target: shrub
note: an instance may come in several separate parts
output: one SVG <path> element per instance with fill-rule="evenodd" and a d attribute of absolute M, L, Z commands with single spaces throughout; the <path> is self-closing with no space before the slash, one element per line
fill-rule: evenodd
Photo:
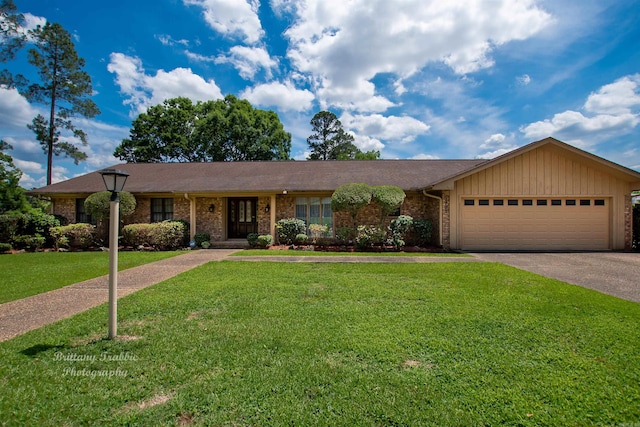
<path fill-rule="evenodd" d="M 179 223 L 183 225 L 184 234 L 182 239 L 181 246 L 186 247 L 189 245 L 190 231 L 190 226 L 189 222 L 184 220 L 178 219 L 172 219 L 174 220 L 169 220 L 169 222 L 174 222 Z"/>
<path fill-rule="evenodd" d="M 336 230 L 336 239 L 342 243 L 345 244 L 353 240 L 354 236 L 353 233 L 353 229 L 349 227 L 338 227 Z"/>
<path fill-rule="evenodd" d="M 331 202 L 331 207 L 334 212 L 348 212 L 351 216 L 354 229 L 356 224 L 355 220 L 359 211 L 370 203 L 372 198 L 372 187 L 363 183 L 350 183 L 339 186 L 332 195 Z"/>
<path fill-rule="evenodd" d="M 280 243 L 288 244 L 288 245 L 292 244 L 295 240 L 298 234 L 306 234 L 306 225 L 304 221 L 296 218 L 288 218 L 286 219 L 282 219 L 277 222 L 276 227 Z"/>
<path fill-rule="evenodd" d="M 12 250 L 12 245 L 9 243 L 0 243 L 0 253 L 8 252 L 8 251 Z"/>
<path fill-rule="evenodd" d="M 389 244 L 393 245 L 397 249 L 404 247 L 406 243 L 405 239 L 408 233 L 412 230 L 413 218 L 406 215 L 402 215 L 397 218 L 391 221 L 389 228 L 391 236 L 389 239 Z"/>
<path fill-rule="evenodd" d="M 184 224 L 179 222 L 167 221 L 154 223 L 149 231 L 149 238 L 153 247 L 160 250 L 170 250 L 180 248 L 182 245 L 184 233 Z"/>
<path fill-rule="evenodd" d="M 44 245 L 46 241 L 45 237 L 38 234 L 33 235 L 24 235 L 16 236 L 13 241 L 13 245 L 18 249 L 35 250 L 40 250 Z"/>
<path fill-rule="evenodd" d="M 56 248 L 65 247 L 85 249 L 94 244 L 95 236 L 95 226 L 84 223 L 78 223 L 62 226 L 54 227 L 50 229 L 52 237 L 55 239 L 55 244 Z"/>
<path fill-rule="evenodd" d="M 104 220 L 109 218 L 110 210 L 110 204 L 111 192 L 107 191 L 103 191 L 89 195 L 84 202 L 86 212 L 98 220 Z M 131 214 L 135 211 L 136 203 L 135 197 L 129 192 L 124 191 L 119 193 L 119 212 L 121 217 L 123 217 Z"/>
<path fill-rule="evenodd" d="M 326 236 L 328 232 L 328 226 L 319 224 L 310 224 L 309 229 L 313 243 L 315 244 L 319 239 Z"/>
<path fill-rule="evenodd" d="M 379 186 L 372 187 L 372 198 L 378 205 L 381 212 L 380 225 L 384 224 L 384 219 L 392 213 L 399 209 L 405 199 L 406 195 L 402 189 L 396 186 L 384 185 Z"/>
<path fill-rule="evenodd" d="M 14 212 L 0 215 L 0 241 L 5 242 L 11 242 L 20 237 L 20 241 L 19 245 L 24 248 L 28 239 L 19 236 L 38 236 L 44 238 L 45 242 L 40 247 L 46 244 L 53 245 L 54 240 L 50 233 L 50 228 L 55 227 L 60 225 L 59 221 L 54 216 L 37 209 L 33 209 L 26 213 L 20 213 Z M 34 242 L 40 242 L 37 238 Z M 30 247 L 35 246 L 30 243 Z"/>
<path fill-rule="evenodd" d="M 148 245 L 151 246 L 150 231 L 154 224 L 140 223 L 142 224 L 130 224 L 123 227 L 121 232 L 122 240 L 123 244 L 136 247 Z"/>
<path fill-rule="evenodd" d="M 0 215 L 0 242 L 9 242 L 13 240 L 16 236 L 22 234 L 20 232 L 23 222 L 24 214 L 20 213 L 8 213 Z"/>
<path fill-rule="evenodd" d="M 258 238 L 257 243 L 258 247 L 263 248 L 267 248 L 273 245 L 273 236 L 269 235 L 260 235 Z"/>
<path fill-rule="evenodd" d="M 413 221 L 412 228 L 412 236 L 414 244 L 417 246 L 423 247 L 429 245 L 432 241 L 432 233 L 433 227 L 431 221 L 426 219 L 417 219 Z"/>
<path fill-rule="evenodd" d="M 294 241 L 295 244 L 300 245 L 306 244 L 308 237 L 306 234 L 297 234 Z"/>
<path fill-rule="evenodd" d="M 358 226 L 357 231 L 356 242 L 356 246 L 361 249 L 365 249 L 373 246 L 382 245 L 385 241 L 386 235 L 385 231 L 378 227 L 374 226 Z"/>
<path fill-rule="evenodd" d="M 257 245 L 258 239 L 259 237 L 258 233 L 249 233 L 247 236 L 247 240 L 250 247 L 255 248 Z"/>
<path fill-rule="evenodd" d="M 196 233 L 194 236 L 194 241 L 196 244 L 196 246 L 202 246 L 202 243 L 206 241 L 209 242 L 211 241 L 211 237 L 209 233 L 203 233 Z"/>

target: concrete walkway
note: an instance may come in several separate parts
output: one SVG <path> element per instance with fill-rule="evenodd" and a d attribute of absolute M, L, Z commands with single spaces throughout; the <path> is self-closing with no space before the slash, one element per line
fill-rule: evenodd
<path fill-rule="evenodd" d="M 66 318 L 104 303 L 108 301 L 108 275 L 71 285 L 58 289 L 0 305 L 0 341 L 4 341 L 62 319 Z M 123 297 L 144 288 L 161 282 L 181 273 L 211 261 L 221 260 L 237 250 L 201 250 L 193 251 L 163 260 L 121 271 L 118 275 L 118 298 Z"/>

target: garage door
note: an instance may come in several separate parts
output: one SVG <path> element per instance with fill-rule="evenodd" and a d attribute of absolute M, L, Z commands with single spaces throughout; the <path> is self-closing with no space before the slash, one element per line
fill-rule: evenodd
<path fill-rule="evenodd" d="M 463 198 L 460 201 L 461 221 L 460 234 L 461 248 L 465 250 L 598 250 L 609 249 L 610 234 L 609 199 L 575 199 L 571 198 L 555 199 L 539 199 L 515 198 L 511 199 Z"/>

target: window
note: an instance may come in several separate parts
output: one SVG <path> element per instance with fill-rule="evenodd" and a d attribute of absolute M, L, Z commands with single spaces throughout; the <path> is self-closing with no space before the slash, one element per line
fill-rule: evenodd
<path fill-rule="evenodd" d="M 84 203 L 86 199 L 82 198 L 83 199 L 76 199 L 76 223 L 83 223 L 96 224 L 96 220 L 92 216 L 86 212 L 85 208 Z"/>
<path fill-rule="evenodd" d="M 580 206 L 590 206 L 591 204 L 591 200 L 587 199 L 581 199 L 580 202 Z"/>
<path fill-rule="evenodd" d="M 487 199 L 480 199 L 479 201 L 479 205 L 484 206 L 488 206 L 489 204 L 489 200 Z"/>
<path fill-rule="evenodd" d="M 504 204 L 504 200 L 500 199 L 494 199 L 493 201 L 493 205 L 496 206 L 503 206 Z"/>
<path fill-rule="evenodd" d="M 331 207 L 331 197 L 298 197 L 296 200 L 296 218 L 303 220 L 308 227 L 312 224 L 319 224 L 327 226 L 330 232 L 332 232 L 333 224 L 333 217 Z"/>
<path fill-rule="evenodd" d="M 605 200 L 603 199 L 597 199 L 594 201 L 594 205 L 597 206 L 605 206 Z"/>
<path fill-rule="evenodd" d="M 475 203 L 476 202 L 472 199 L 465 199 L 464 201 L 464 205 L 467 206 L 473 206 Z"/>
<path fill-rule="evenodd" d="M 539 199 L 536 204 L 539 206 L 547 206 L 547 200 L 545 199 Z"/>
<path fill-rule="evenodd" d="M 551 201 L 551 205 L 554 206 L 561 206 L 562 202 L 560 199 L 554 199 Z"/>
<path fill-rule="evenodd" d="M 508 201 L 508 205 L 511 206 L 518 206 L 519 202 L 517 199 L 509 199 Z"/>
<path fill-rule="evenodd" d="M 160 222 L 165 220 L 169 220 L 173 219 L 173 198 L 159 198 L 157 199 L 151 199 L 151 222 Z"/>
<path fill-rule="evenodd" d="M 526 199 L 522 201 L 522 205 L 525 206 L 532 206 L 533 204 L 533 200 L 529 199 Z"/>
<path fill-rule="evenodd" d="M 576 200 L 572 199 L 569 199 L 565 201 L 565 205 L 568 206 L 575 206 L 576 204 Z"/>

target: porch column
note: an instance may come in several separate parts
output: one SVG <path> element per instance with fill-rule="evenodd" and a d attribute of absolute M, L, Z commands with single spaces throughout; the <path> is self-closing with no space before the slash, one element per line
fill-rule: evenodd
<path fill-rule="evenodd" d="M 197 225 L 197 215 L 196 202 L 197 198 L 195 197 L 191 198 L 186 192 L 184 195 L 185 199 L 189 200 L 190 204 L 190 221 L 189 219 L 190 228 L 189 233 L 191 242 L 193 240 L 196 233 Z"/>
<path fill-rule="evenodd" d="M 277 209 L 276 202 L 276 195 L 272 193 L 271 197 L 270 206 L 270 228 L 271 234 L 274 240 L 275 243 L 276 240 L 276 213 Z"/>

